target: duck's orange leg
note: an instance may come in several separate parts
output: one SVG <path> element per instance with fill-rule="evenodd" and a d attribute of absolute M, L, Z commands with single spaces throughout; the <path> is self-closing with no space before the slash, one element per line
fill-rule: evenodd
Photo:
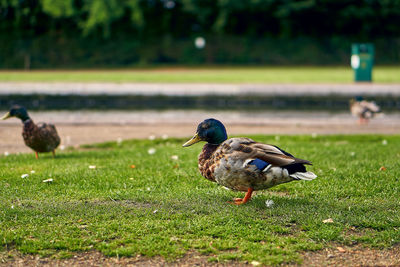
<path fill-rule="evenodd" d="M 235 198 L 233 203 L 231 204 L 239 205 L 243 204 L 247 202 L 251 199 L 251 197 L 253 190 L 252 188 L 249 188 L 243 199 L 241 198 Z"/>
<path fill-rule="evenodd" d="M 53 158 L 55 158 L 56 154 L 55 156 L 55 150 L 52 151 Z"/>
<path fill-rule="evenodd" d="M 35 156 L 37 160 L 39 157 L 38 152 L 35 151 Z"/>

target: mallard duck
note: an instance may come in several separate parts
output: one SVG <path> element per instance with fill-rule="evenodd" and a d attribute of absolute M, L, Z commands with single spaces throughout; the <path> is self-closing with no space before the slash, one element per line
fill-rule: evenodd
<path fill-rule="evenodd" d="M 60 137 L 59 137 L 55 127 L 53 124 L 40 123 L 37 126 L 29 116 L 25 108 L 19 105 L 15 105 L 11 107 L 10 111 L 1 118 L 3 120 L 13 117 L 21 119 L 23 126 L 22 136 L 26 145 L 35 151 L 35 155 L 38 160 L 38 153 L 47 152 L 52 152 L 55 158 L 55 150 L 60 143 Z"/>
<path fill-rule="evenodd" d="M 198 158 L 198 164 L 200 172 L 205 178 L 233 190 L 246 192 L 245 198 L 235 198 L 233 204 L 239 205 L 243 204 L 250 200 L 253 191 L 265 189 L 295 180 L 312 180 L 317 177 L 315 174 L 306 170 L 305 164 L 312 165 L 310 161 L 297 158 L 276 146 L 256 142 L 249 138 L 233 138 L 227 139 L 227 135 L 225 127 L 221 122 L 215 119 L 206 119 L 198 125 L 196 134 L 182 146 L 187 147 L 201 141 L 207 142 L 204 146 Z"/>
<path fill-rule="evenodd" d="M 375 117 L 377 114 L 381 112 L 380 107 L 373 101 L 367 101 L 362 99 L 362 97 L 356 97 L 355 99 L 351 99 L 350 102 L 350 110 L 353 116 L 357 116 L 359 119 L 358 123 L 361 124 L 367 124 L 371 118 Z"/>

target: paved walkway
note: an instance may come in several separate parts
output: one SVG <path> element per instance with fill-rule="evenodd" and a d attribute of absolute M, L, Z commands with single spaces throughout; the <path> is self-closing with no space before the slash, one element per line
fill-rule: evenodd
<path fill-rule="evenodd" d="M 59 94 L 63 95 L 68 94 L 91 95 L 105 94 L 112 95 L 125 95 L 129 94 L 136 95 L 153 95 L 184 96 L 211 95 L 247 95 L 251 94 L 264 95 L 284 95 L 288 96 L 305 95 L 329 95 L 333 94 L 350 96 L 359 95 L 369 96 L 378 95 L 387 95 L 400 96 L 400 84 L 380 84 L 370 83 L 348 84 L 197 84 L 174 84 L 164 83 L 160 84 L 148 83 L 64 83 L 56 82 L 52 83 L 34 82 L 0 82 L 0 94 Z"/>

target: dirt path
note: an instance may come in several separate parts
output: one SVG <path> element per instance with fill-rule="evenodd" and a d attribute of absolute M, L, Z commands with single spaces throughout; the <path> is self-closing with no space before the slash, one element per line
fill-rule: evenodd
<path fill-rule="evenodd" d="M 257 262 L 249 262 L 239 263 L 235 262 L 215 263 L 208 262 L 208 256 L 203 255 L 193 252 L 187 254 L 174 262 L 166 262 L 162 257 L 147 258 L 139 256 L 127 258 L 106 257 L 100 253 L 92 251 L 90 252 L 77 253 L 72 257 L 68 259 L 53 259 L 30 255 L 22 255 L 15 251 L 12 251 L 0 254 L 0 267 L 44 266 L 56 266 L 60 267 L 73 266 L 77 266 L 81 267 L 86 266 L 257 266 Z M 288 266 L 400 266 L 400 247 L 395 247 L 391 249 L 378 250 L 378 249 L 363 248 L 359 246 L 353 247 L 334 247 L 320 251 L 303 253 L 303 263 L 300 265 L 294 264 Z"/>
<path fill-rule="evenodd" d="M 253 113 L 231 112 L 180 111 L 150 112 L 137 111 L 135 112 L 34 112 L 30 116 L 37 121 L 53 122 L 56 126 L 62 140 L 61 149 L 70 146 L 78 146 L 82 144 L 94 143 L 117 140 L 117 139 L 146 138 L 152 135 L 159 138 L 163 136 L 176 137 L 188 137 L 193 135 L 198 123 L 205 118 L 213 117 L 223 120 L 230 135 L 269 134 L 275 135 L 292 134 L 400 134 L 400 114 L 391 114 L 373 120 L 367 125 L 358 125 L 355 119 L 347 114 L 285 112 L 257 112 Z M 22 125 L 17 119 L 11 119 L 0 123 L 0 153 L 30 152 L 30 149 L 25 146 L 21 137 Z"/>

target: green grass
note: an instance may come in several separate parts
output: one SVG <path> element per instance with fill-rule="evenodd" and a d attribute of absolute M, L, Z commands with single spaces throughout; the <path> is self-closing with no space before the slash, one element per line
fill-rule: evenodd
<path fill-rule="evenodd" d="M 209 256 L 210 261 L 222 261 L 226 260 L 249 261 L 255 260 L 267 264 L 301 262 L 301 252 L 322 249 L 336 244 L 369 246 L 381 248 L 390 247 L 400 242 L 400 215 L 399 211 L 400 181 L 400 136 L 355 136 L 282 136 L 277 142 L 273 136 L 252 136 L 255 140 L 276 144 L 299 157 L 311 160 L 315 164 L 308 169 L 320 176 L 312 182 L 300 181 L 281 185 L 259 193 L 247 205 L 237 206 L 226 203 L 235 197 L 241 197 L 244 193 L 229 191 L 201 177 L 197 169 L 197 157 L 202 145 L 195 145 L 189 148 L 182 148 L 183 139 L 123 141 L 119 146 L 114 142 L 90 146 L 83 150 L 74 150 L 59 153 L 56 159 L 44 154 L 39 160 L 35 160 L 33 153 L 1 157 L 0 180 L 0 250 L 7 254 L 16 249 L 23 253 L 39 254 L 45 256 L 68 257 L 75 252 L 97 250 L 109 256 L 160 255 L 171 261 L 190 251 L 196 251 Z M 271 198 L 275 204 L 269 208 L 264 203 Z M 156 154 L 148 154 L 149 148 L 156 148 Z M 327 218 L 332 218 L 334 223 L 322 223 Z M 49 178 L 53 179 L 53 183 L 42 183 Z M 171 159 L 172 155 L 180 156 L 178 160 Z M 89 169 L 88 165 L 96 165 L 96 169 Z M 25 173 L 30 175 L 26 178 L 20 178 Z M 387 171 L 379 170 L 382 165 Z"/>
<path fill-rule="evenodd" d="M 209 68 L 167 68 L 120 70 L 104 70 L 54 71 L 0 71 L 0 81 L 5 82 L 9 81 L 28 82 L 115 82 L 119 83 L 126 82 L 179 83 L 353 83 L 353 70 L 349 67 L 249 67 L 245 68 L 241 67 L 224 67 L 220 68 L 214 67 Z M 376 83 L 400 83 L 400 66 L 387 67 L 379 66 L 374 68 L 373 78 Z"/>

